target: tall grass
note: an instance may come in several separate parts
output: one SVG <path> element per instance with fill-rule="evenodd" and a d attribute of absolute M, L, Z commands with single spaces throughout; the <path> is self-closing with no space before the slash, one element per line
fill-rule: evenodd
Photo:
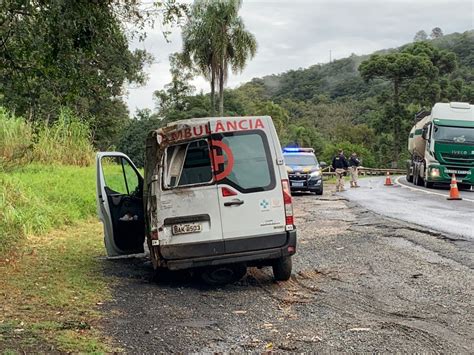
<path fill-rule="evenodd" d="M 90 130 L 88 125 L 75 117 L 71 111 L 67 109 L 62 109 L 58 118 L 52 126 L 44 125 L 40 127 L 36 144 L 34 145 L 33 156 L 33 161 L 47 164 L 54 163 L 70 165 L 87 166 L 91 164 L 94 151 L 91 144 Z"/>
<path fill-rule="evenodd" d="M 0 253 L 7 250 L 15 241 L 20 240 L 29 234 L 44 233 L 56 227 L 76 221 L 94 214 L 95 208 L 94 190 L 95 186 L 95 174 L 92 165 L 94 149 L 91 144 L 89 126 L 82 122 L 67 109 L 62 110 L 54 124 L 41 123 L 33 124 L 20 117 L 16 117 L 0 106 Z"/>
<path fill-rule="evenodd" d="M 33 145 L 33 131 L 32 126 L 23 119 L 10 114 L 7 110 L 0 106 L 0 167 L 8 165 L 19 165 L 28 162 L 31 158 L 31 152 Z"/>
<path fill-rule="evenodd" d="M 54 164 L 87 166 L 92 163 L 94 150 L 91 143 L 90 130 L 88 124 L 79 120 L 69 109 L 63 109 L 55 122 L 50 125 L 44 122 L 33 124 L 20 117 L 16 117 L 0 106 L 0 167 L 7 168 L 33 162 L 37 162 L 45 164 Z"/>

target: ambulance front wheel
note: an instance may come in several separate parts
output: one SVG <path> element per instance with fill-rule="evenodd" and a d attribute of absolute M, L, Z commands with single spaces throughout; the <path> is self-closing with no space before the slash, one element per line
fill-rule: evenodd
<path fill-rule="evenodd" d="M 291 256 L 287 256 L 277 259 L 274 263 L 272 267 L 273 267 L 273 271 L 274 277 L 276 281 L 286 281 L 291 277 L 292 269 L 292 261 Z"/>

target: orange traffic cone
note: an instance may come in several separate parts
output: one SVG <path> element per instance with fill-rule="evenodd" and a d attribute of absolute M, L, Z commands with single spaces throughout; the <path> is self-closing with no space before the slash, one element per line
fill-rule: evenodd
<path fill-rule="evenodd" d="M 462 198 L 460 196 L 457 184 L 457 181 L 454 173 L 452 176 L 450 187 L 450 194 L 447 200 L 462 200 Z"/>
<path fill-rule="evenodd" d="M 384 185 L 387 186 L 392 186 L 393 184 L 390 177 L 390 173 L 388 172 L 387 171 L 385 183 Z"/>

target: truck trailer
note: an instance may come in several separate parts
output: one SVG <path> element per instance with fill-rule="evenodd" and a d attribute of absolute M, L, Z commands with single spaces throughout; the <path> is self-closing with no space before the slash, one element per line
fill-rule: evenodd
<path fill-rule="evenodd" d="M 451 177 L 455 174 L 458 184 L 472 187 L 474 183 L 474 105 L 461 102 L 453 102 L 449 103 L 436 103 L 430 112 L 422 112 L 417 115 L 417 121 L 409 133 L 408 148 L 412 158 L 407 161 L 407 180 L 417 185 L 431 188 L 435 184 L 449 184 Z"/>

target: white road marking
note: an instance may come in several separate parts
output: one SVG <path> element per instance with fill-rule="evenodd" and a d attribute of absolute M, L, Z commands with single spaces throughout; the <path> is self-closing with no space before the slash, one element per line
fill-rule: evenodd
<path fill-rule="evenodd" d="M 403 188 L 407 188 L 413 190 L 420 191 L 428 194 L 437 195 L 444 197 L 448 197 L 450 195 L 441 193 L 438 192 L 428 191 L 427 190 L 403 184 L 399 181 L 402 176 L 398 176 L 400 177 L 396 178 L 395 183 L 402 187 Z M 474 200 L 462 197 L 462 200 L 472 202 L 474 202 Z"/>

